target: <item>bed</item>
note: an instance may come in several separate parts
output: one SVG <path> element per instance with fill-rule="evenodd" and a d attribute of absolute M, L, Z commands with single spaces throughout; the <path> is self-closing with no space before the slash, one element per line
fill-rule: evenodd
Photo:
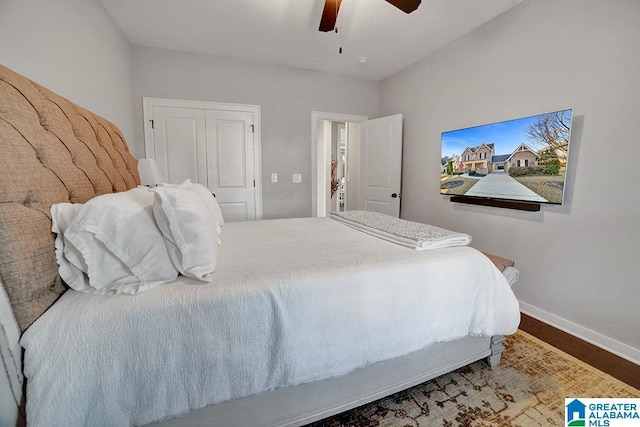
<path fill-rule="evenodd" d="M 0 196 L 0 303 L 2 307 L 0 345 L 5 373 L 0 384 L 7 419 L 24 421 L 25 412 L 29 425 L 239 425 L 304 425 L 411 386 L 485 357 L 492 366 L 499 362 L 503 335 L 515 332 L 519 321 L 518 303 L 510 289 L 519 272 L 500 258 L 491 259 L 466 244 L 416 251 L 333 218 L 306 218 L 223 224 L 219 231 L 222 245 L 217 248 L 215 271 L 200 280 L 184 275 L 136 295 L 87 293 L 68 289 L 60 277 L 51 220 L 52 205 L 68 203 L 88 205 L 109 195 L 153 191 L 140 187 L 136 164 L 116 126 L 0 65 L 0 143 L 3 151 Z"/>

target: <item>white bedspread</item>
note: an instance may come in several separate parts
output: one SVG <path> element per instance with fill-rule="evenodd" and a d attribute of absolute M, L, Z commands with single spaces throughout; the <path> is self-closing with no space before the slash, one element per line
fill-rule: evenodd
<path fill-rule="evenodd" d="M 467 246 L 419 252 L 375 238 L 327 218 L 310 218 L 225 224 L 216 271 L 208 285 L 180 276 L 177 281 L 138 295 L 94 295 L 69 291 L 24 333 L 21 343 L 25 349 L 28 421 L 30 426 L 109 426 L 140 425 L 215 403 L 279 387 L 343 374 L 373 362 L 404 355 L 438 341 L 452 340 L 471 334 L 490 335 L 515 333 L 519 320 L 519 306 L 505 278 L 483 254 Z"/>

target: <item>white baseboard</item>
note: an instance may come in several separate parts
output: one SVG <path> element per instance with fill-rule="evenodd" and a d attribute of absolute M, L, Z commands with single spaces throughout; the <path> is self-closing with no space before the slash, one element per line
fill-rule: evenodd
<path fill-rule="evenodd" d="M 520 311 L 525 314 L 536 319 L 594 345 L 636 364 L 640 365 L 640 350 L 591 330 L 553 314 L 526 303 L 520 301 Z"/>

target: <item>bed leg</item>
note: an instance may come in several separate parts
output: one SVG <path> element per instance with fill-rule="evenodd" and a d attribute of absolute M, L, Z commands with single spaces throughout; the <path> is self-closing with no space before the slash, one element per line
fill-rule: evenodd
<path fill-rule="evenodd" d="M 504 336 L 500 335 L 491 337 L 491 346 L 490 344 L 491 353 L 486 359 L 491 368 L 497 366 L 500 362 L 502 354 L 505 348 L 503 344 Z"/>

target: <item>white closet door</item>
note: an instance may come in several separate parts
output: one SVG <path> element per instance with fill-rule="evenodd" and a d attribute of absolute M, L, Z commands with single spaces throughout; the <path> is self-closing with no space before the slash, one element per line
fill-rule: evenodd
<path fill-rule="evenodd" d="M 249 112 L 237 111 L 206 110 L 206 148 L 207 180 L 209 189 L 215 193 L 226 221 L 244 221 L 256 219 L 255 193 L 253 123 L 253 114 Z"/>
<path fill-rule="evenodd" d="M 164 181 L 177 184 L 187 179 L 206 186 L 215 194 L 227 222 L 262 219 L 261 182 L 257 179 L 261 176 L 260 153 L 260 106 L 218 103 L 202 101 L 178 100 L 144 97 L 143 102 L 146 158 L 155 158 Z"/>
<path fill-rule="evenodd" d="M 162 107 L 154 106 L 153 111 L 154 155 L 158 168 L 163 177 L 164 181 L 178 184 L 187 179 L 197 183 L 206 183 L 207 177 L 206 152 L 205 111 L 200 109 L 196 109 L 169 107 Z"/>
<path fill-rule="evenodd" d="M 403 116 L 400 114 L 361 122 L 360 184 L 358 208 L 362 210 L 373 211 L 399 217 L 400 213 L 400 198 L 402 163 L 402 132 Z"/>

